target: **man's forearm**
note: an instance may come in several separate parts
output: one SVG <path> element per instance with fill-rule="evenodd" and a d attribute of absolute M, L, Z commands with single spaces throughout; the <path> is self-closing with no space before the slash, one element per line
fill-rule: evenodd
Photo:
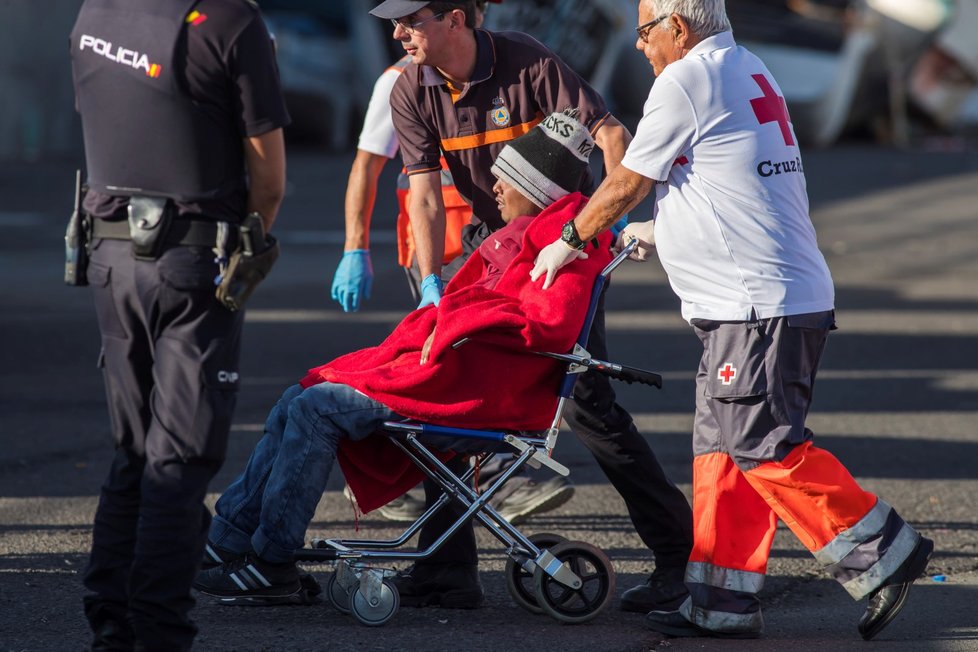
<path fill-rule="evenodd" d="M 411 192 L 408 205 L 408 211 L 414 240 L 415 254 L 422 279 L 432 274 L 440 276 L 444 255 L 446 220 L 445 208 L 440 185 L 440 171 L 435 173 L 412 175 L 410 179 Z"/>
<path fill-rule="evenodd" d="M 244 142 L 245 160 L 249 176 L 249 186 L 247 204 L 247 212 L 258 212 L 262 217 L 266 232 L 270 231 L 275 220 L 285 193 L 286 163 L 284 140 L 282 129 L 276 129 L 261 135 L 246 138 Z"/>
<path fill-rule="evenodd" d="M 378 180 L 383 167 L 389 159 L 384 156 L 362 150 L 358 150 L 349 175 L 345 198 L 345 251 L 369 249 L 369 234 L 372 213 L 376 199 Z"/>
<path fill-rule="evenodd" d="M 629 131 L 613 116 L 609 116 L 594 135 L 595 143 L 602 151 L 606 175 L 619 166 L 631 141 L 632 137 Z"/>
<path fill-rule="evenodd" d="M 601 184 L 588 203 L 574 221 L 579 237 L 583 240 L 589 240 L 615 223 L 620 216 L 631 210 L 646 196 L 654 185 L 654 181 L 619 165 L 609 175 Z"/>

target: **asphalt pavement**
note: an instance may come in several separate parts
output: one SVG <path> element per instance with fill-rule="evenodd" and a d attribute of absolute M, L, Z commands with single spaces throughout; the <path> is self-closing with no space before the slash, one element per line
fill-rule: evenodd
<path fill-rule="evenodd" d="M 778 532 L 763 594 L 765 637 L 749 642 L 668 639 L 643 628 L 642 617 L 612 606 L 590 623 L 572 627 L 522 610 L 507 595 L 503 555 L 494 538 L 479 532 L 487 605 L 476 611 L 402 608 L 387 625 L 368 629 L 325 604 L 274 609 L 221 607 L 202 597 L 195 611 L 199 650 L 551 650 L 595 652 L 657 650 L 978 651 L 978 330 L 978 150 L 971 143 L 934 142 L 907 152 L 859 144 L 803 152 L 816 229 L 836 282 L 839 331 L 833 333 L 822 366 L 810 425 L 818 443 L 840 457 L 866 488 L 880 494 L 937 545 L 927 576 L 918 581 L 901 616 L 872 643 L 862 643 L 855 629 L 864 604 L 854 602 L 824 574 L 804 548 L 783 528 Z M 71 204 L 72 161 L 0 165 L 0 556 L 0 652 L 83 650 L 90 639 L 81 610 L 81 582 L 97 493 L 111 454 L 102 383 L 95 365 L 99 347 L 90 291 L 63 286 L 63 228 Z M 350 158 L 300 150 L 289 152 L 289 193 L 275 230 L 283 244 L 282 258 L 250 303 L 242 362 L 243 383 L 227 462 L 212 486 L 212 499 L 244 465 L 274 399 L 309 368 L 353 349 L 377 343 L 412 306 L 393 250 L 393 190 L 378 200 L 372 245 L 375 279 L 373 295 L 359 314 L 345 314 L 329 299 L 329 282 L 342 248 L 342 200 Z M 688 493 L 691 476 L 690 429 L 699 342 L 684 323 L 658 262 L 625 265 L 616 275 L 609 298 L 608 327 L 613 359 L 663 373 L 663 390 L 619 385 L 621 402 L 632 412 L 671 476 Z M 570 432 L 562 434 L 555 457 L 570 468 L 577 491 L 572 501 L 521 526 L 525 533 L 550 532 L 595 544 L 608 554 L 617 572 L 617 594 L 645 579 L 653 560 L 631 528 L 623 503 Z M 369 515 L 356 521 L 334 472 L 309 536 L 389 536 L 394 525 Z M 393 164 L 382 177 L 382 188 L 393 188 Z M 324 582 L 331 569 L 313 566 L 313 573 Z"/>

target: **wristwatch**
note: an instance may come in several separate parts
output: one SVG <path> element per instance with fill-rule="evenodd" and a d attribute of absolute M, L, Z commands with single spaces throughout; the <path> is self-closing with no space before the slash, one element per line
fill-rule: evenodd
<path fill-rule="evenodd" d="M 561 240 L 567 244 L 572 248 L 578 250 L 583 250 L 587 246 L 585 242 L 581 240 L 578 233 L 573 218 L 563 225 L 561 235 Z"/>

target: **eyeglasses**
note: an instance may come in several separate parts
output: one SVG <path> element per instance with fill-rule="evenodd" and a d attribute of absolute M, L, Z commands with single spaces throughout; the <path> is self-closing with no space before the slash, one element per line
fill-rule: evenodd
<path fill-rule="evenodd" d="M 637 27 L 636 31 L 639 39 L 644 43 L 648 43 L 648 35 L 651 30 L 663 20 L 669 17 L 670 14 L 665 14 L 654 19 Z"/>
<path fill-rule="evenodd" d="M 444 11 L 414 22 L 412 23 L 404 22 L 403 19 L 390 19 L 394 28 L 400 27 L 408 34 L 413 35 L 420 26 L 426 23 L 443 17 Z"/>

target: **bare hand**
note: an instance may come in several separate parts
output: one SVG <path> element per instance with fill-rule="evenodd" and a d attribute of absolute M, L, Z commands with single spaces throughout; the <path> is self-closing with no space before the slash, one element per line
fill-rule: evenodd
<path fill-rule="evenodd" d="M 432 345 L 435 337 L 436 326 L 426 340 L 422 348 L 421 353 L 420 364 L 424 365 L 428 362 Z"/>

